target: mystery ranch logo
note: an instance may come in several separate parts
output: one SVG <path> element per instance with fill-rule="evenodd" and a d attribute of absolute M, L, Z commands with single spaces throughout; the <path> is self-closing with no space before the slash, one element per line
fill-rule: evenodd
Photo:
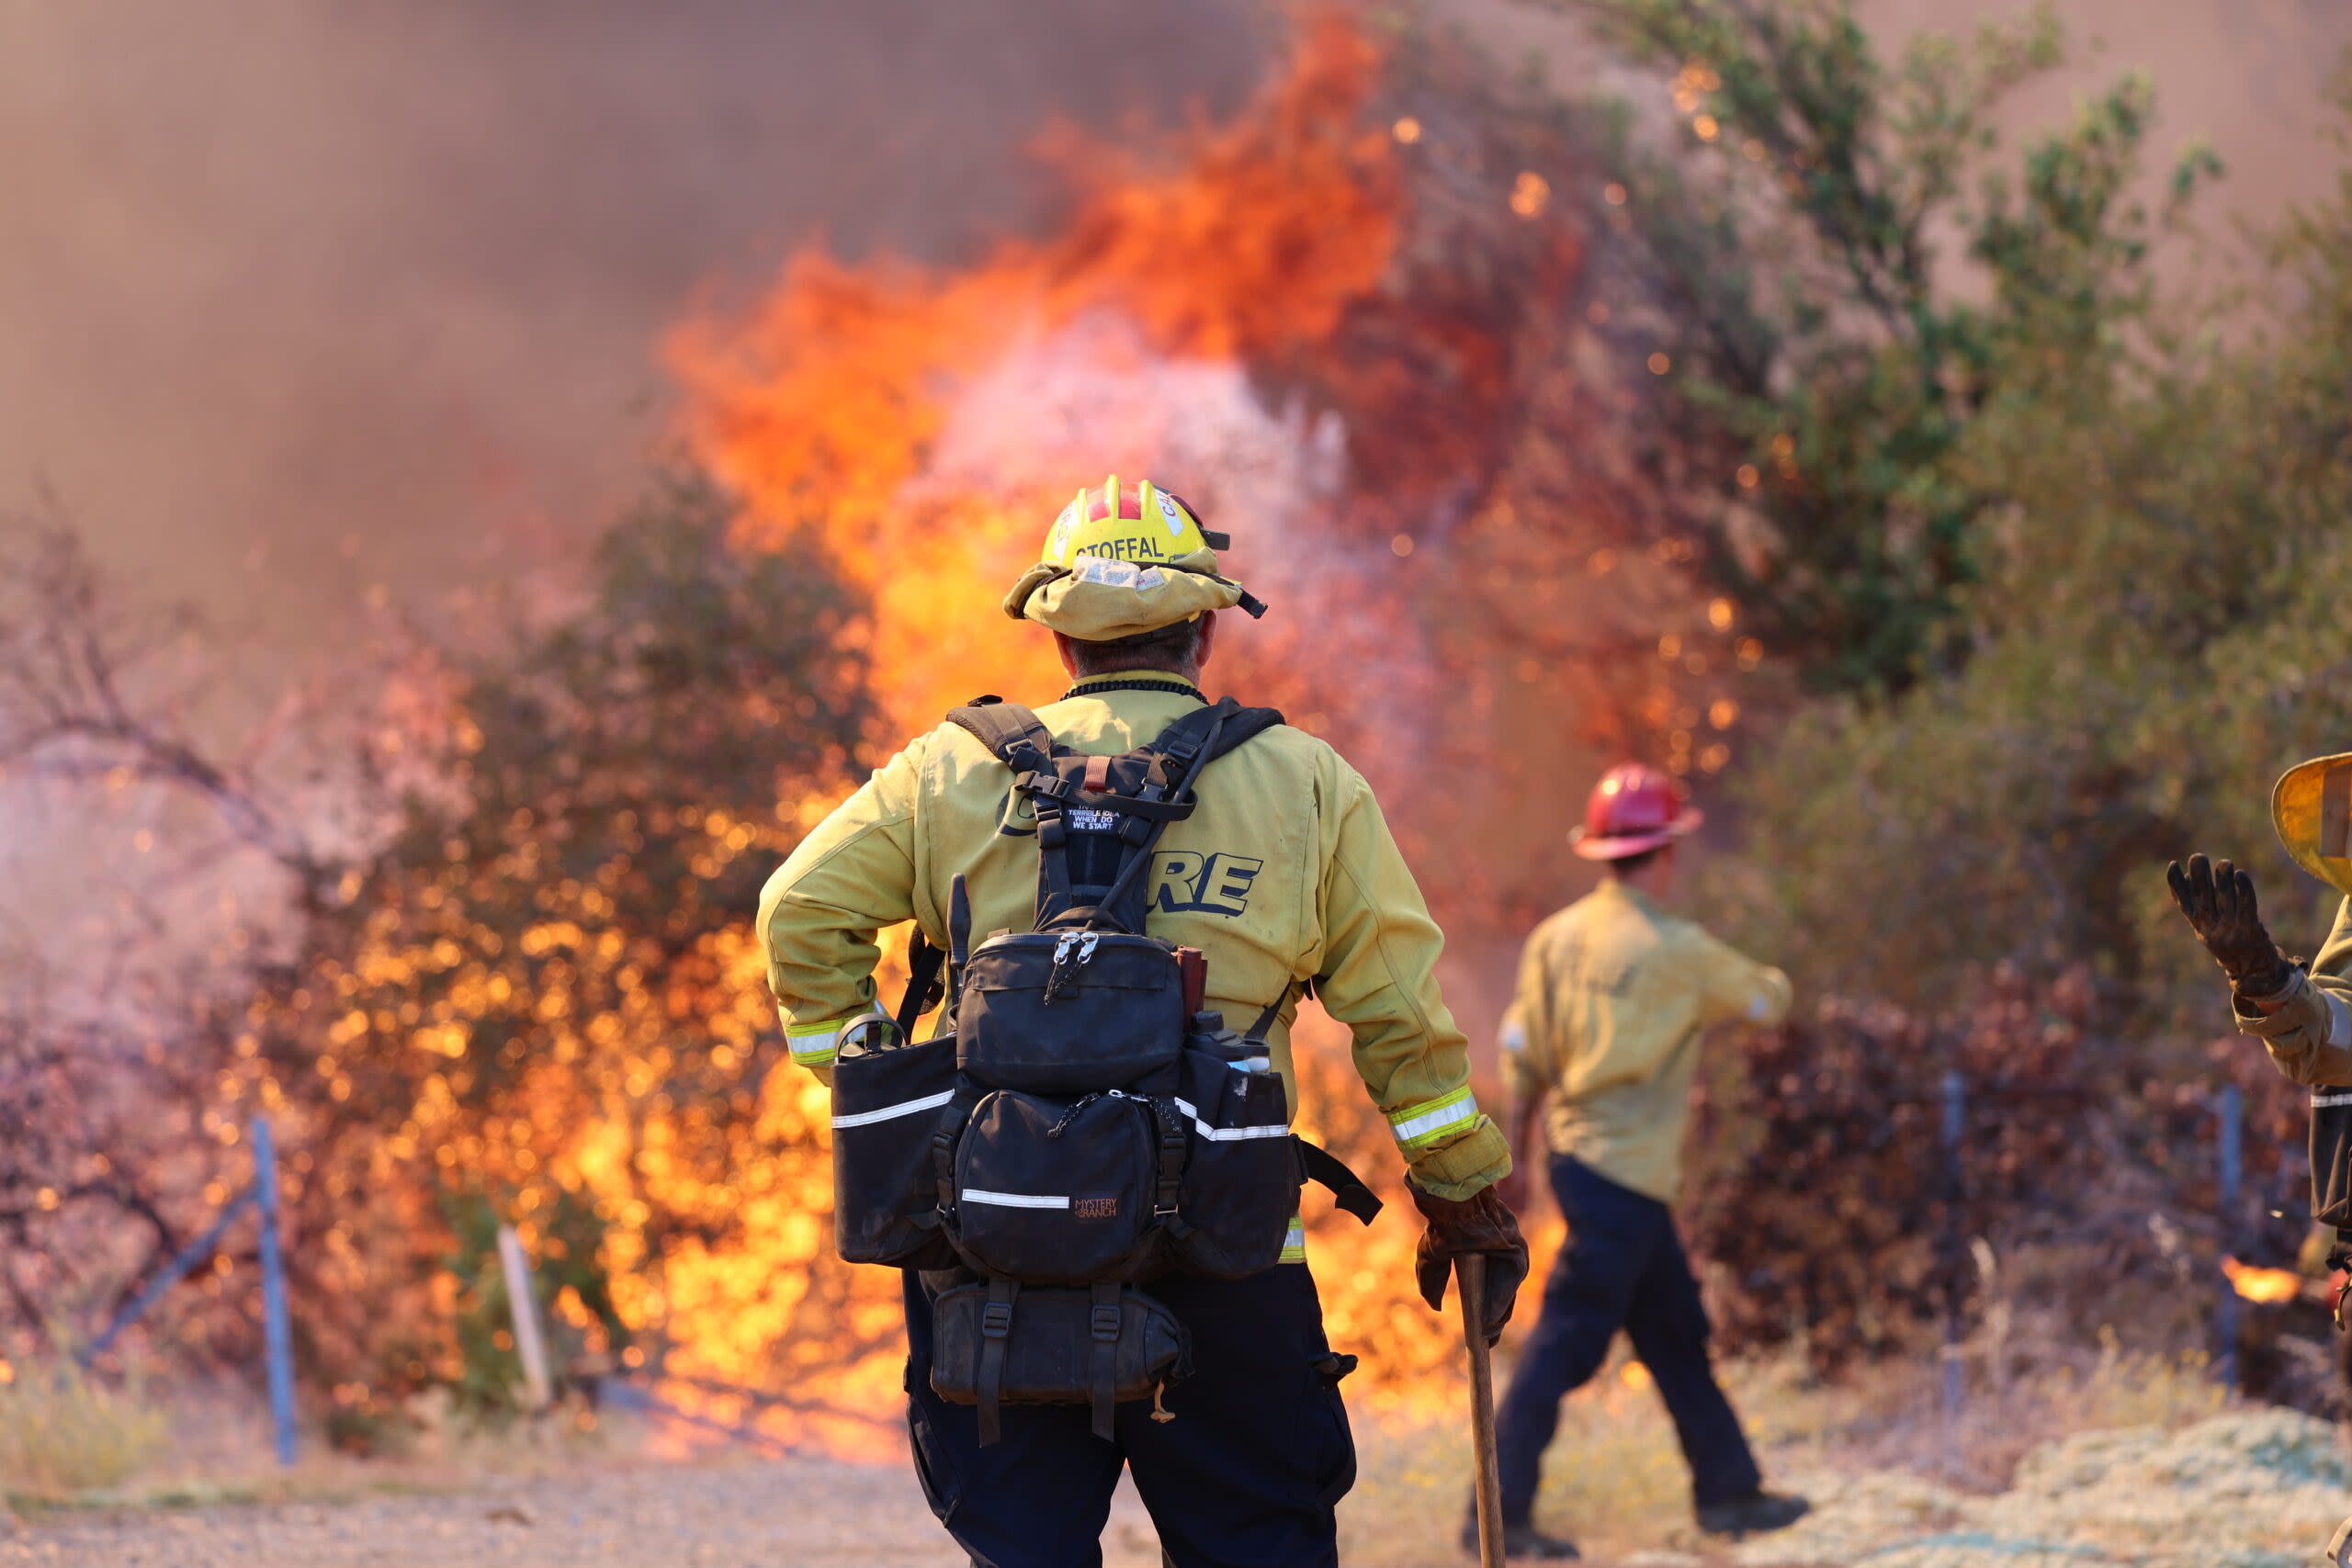
<path fill-rule="evenodd" d="M 1151 908 L 1169 913 L 1190 912 L 1236 918 L 1245 912 L 1252 883 L 1263 867 L 1263 860 L 1223 853 L 1203 854 L 1182 851 L 1159 851 L 1155 856 Z"/>

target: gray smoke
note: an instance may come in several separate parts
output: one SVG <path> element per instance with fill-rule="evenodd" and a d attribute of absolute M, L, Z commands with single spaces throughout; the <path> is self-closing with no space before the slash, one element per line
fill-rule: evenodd
<path fill-rule="evenodd" d="M 1101 126 L 1229 109 L 1256 80 L 1272 31 L 1249 0 L 1108 6 L 1096 0 L 702 0 L 658 5 L 640 0 L 247 0 L 224 7 L 164 0 L 0 0 L 0 141 L 8 148 L 10 219 L 0 267 L 0 508 L 50 487 L 143 593 L 192 596 L 269 642 L 309 649 L 334 639 L 369 584 L 407 598 L 559 553 L 605 521 L 658 454 L 667 390 L 657 344 L 701 288 L 754 288 L 791 247 L 822 232 L 837 250 L 949 260 L 1044 220 L 1053 193 L 1020 152 L 1053 114 Z"/>
<path fill-rule="evenodd" d="M 2332 192 L 2346 160 L 2326 136 L 2336 121 L 2324 96 L 2328 81 L 2352 49 L 2352 6 L 2336 0 L 2053 0 L 2070 42 L 2068 63 L 2014 94 L 1997 116 L 2011 167 L 2020 140 L 2064 126 L 2077 100 L 2106 88 L 2126 69 L 2148 70 L 2158 91 L 2158 115 L 2149 143 L 2154 164 L 2144 194 L 2154 201 L 2161 174 L 2192 137 L 2208 139 L 2222 154 L 2229 175 L 2199 209 L 2203 229 L 2217 241 L 2233 240 L 2237 220 L 2267 224 L 2290 203 L 2309 201 Z M 1535 58 L 1555 82 L 1581 86 L 1600 79 L 1618 91 L 1659 93 L 1658 86 L 1603 70 L 1587 35 L 1574 19 L 1517 0 L 1433 0 L 1439 12 L 1459 19 L 1505 59 Z M 1889 62 L 1922 31 L 1967 38 L 1984 20 L 2013 20 L 2028 14 L 2030 0 L 1855 0 L 1857 11 Z M 2167 275 L 2177 277 L 2194 262 L 2186 255 L 2167 263 Z"/>

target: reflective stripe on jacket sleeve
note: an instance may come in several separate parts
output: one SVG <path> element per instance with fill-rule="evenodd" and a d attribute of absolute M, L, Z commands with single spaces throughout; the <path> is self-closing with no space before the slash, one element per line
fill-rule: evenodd
<path fill-rule="evenodd" d="M 812 1068 L 830 1066 L 834 1058 L 842 1023 L 837 1021 L 814 1024 L 786 1026 L 786 1038 L 795 1064 Z"/>
<path fill-rule="evenodd" d="M 1466 1041 L 1442 998 L 1434 972 L 1444 942 L 1366 784 L 1333 754 L 1323 780 L 1325 856 L 1319 896 L 1324 950 L 1316 991 L 1329 1015 L 1351 1029 L 1356 1070 L 1393 1130 L 1417 1184 L 1436 1196 L 1460 1201 L 1503 1177 L 1511 1168 L 1507 1139 L 1476 1107 L 1469 1089 Z"/>
<path fill-rule="evenodd" d="M 1387 1117 L 1394 1136 L 1408 1155 L 1430 1147 L 1475 1128 L 1482 1116 L 1471 1089 L 1466 1085 L 1449 1094 L 1391 1112 Z"/>

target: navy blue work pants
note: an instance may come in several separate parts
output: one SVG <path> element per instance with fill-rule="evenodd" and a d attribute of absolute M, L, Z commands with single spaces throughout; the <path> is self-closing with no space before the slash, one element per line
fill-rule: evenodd
<path fill-rule="evenodd" d="M 1154 1422 L 1148 1401 L 1118 1405 L 1114 1443 L 1094 1438 L 1086 1406 L 1004 1406 L 1000 1441 L 981 1447 L 975 1407 L 946 1404 L 931 1390 L 932 1307 L 918 1273 L 906 1274 L 910 1422 L 916 1465 L 933 1509 L 977 1568 L 1100 1568 L 1100 1538 L 1123 1464 L 1128 1466 L 1174 1568 L 1337 1568 L 1336 1505 L 1355 1480 L 1355 1454 L 1345 1409 L 1330 1374 L 1318 1299 L 1307 1267 L 1289 1263 L 1236 1281 L 1172 1277 L 1144 1286 L 1188 1327 L 1194 1373 L 1164 1393 L 1170 1422 Z"/>
<path fill-rule="evenodd" d="M 1498 1416 L 1500 1493 L 1506 1523 L 1527 1523 L 1538 1491 L 1543 1453 L 1555 1434 L 1562 1398 L 1595 1376 L 1621 1326 L 1663 1396 L 1693 1476 L 1694 1504 L 1702 1506 L 1748 1495 L 1760 1485 L 1759 1472 L 1735 1414 L 1713 1375 L 1708 1358 L 1709 1325 L 1698 1287 L 1666 1204 L 1609 1180 L 1570 1156 L 1554 1156 L 1549 1173 L 1570 1234 L 1544 1289 L 1539 1320 L 1521 1350 Z"/>

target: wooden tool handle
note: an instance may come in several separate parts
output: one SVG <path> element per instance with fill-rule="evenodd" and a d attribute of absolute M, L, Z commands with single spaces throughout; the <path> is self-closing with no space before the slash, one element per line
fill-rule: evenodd
<path fill-rule="evenodd" d="M 1180 946 L 1176 951 L 1186 1017 L 1203 1011 L 1206 1003 L 1207 958 L 1204 950 Z"/>
<path fill-rule="evenodd" d="M 1472 1252 L 1456 1258 L 1459 1294 L 1472 1376 L 1474 1458 L 1482 1568 L 1504 1568 L 1505 1554 L 1498 1481 L 1496 1421 L 1490 1352 L 1483 1331 L 1486 1258 Z"/>

